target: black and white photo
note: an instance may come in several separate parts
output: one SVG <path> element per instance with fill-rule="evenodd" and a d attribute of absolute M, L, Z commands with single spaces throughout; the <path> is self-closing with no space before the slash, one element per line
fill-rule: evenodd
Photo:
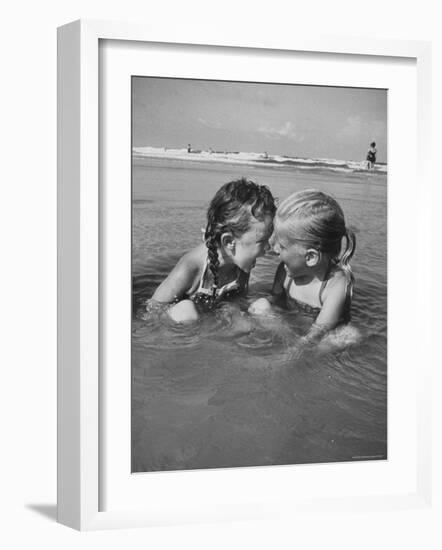
<path fill-rule="evenodd" d="M 378 89 L 219 81 L 132 76 L 132 398 L 132 472 L 145 472 L 387 459 L 387 89 Z"/>

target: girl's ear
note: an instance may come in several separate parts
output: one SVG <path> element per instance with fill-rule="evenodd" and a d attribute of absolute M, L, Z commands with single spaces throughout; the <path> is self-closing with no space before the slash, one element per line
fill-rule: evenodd
<path fill-rule="evenodd" d="M 319 262 L 321 258 L 321 254 L 318 250 L 311 248 L 306 251 L 305 256 L 306 265 L 309 267 L 315 267 Z"/>
<path fill-rule="evenodd" d="M 234 237 L 231 233 L 227 232 L 221 235 L 220 242 L 222 246 L 222 248 L 228 252 L 234 253 L 235 249 L 235 241 Z"/>

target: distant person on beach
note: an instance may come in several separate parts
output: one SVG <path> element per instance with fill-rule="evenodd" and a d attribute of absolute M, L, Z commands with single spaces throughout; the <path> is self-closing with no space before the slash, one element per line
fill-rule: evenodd
<path fill-rule="evenodd" d="M 273 304 L 312 318 L 312 324 L 307 334 L 302 338 L 301 345 L 316 343 L 336 327 L 347 324 L 350 320 L 350 311 L 354 282 L 350 262 L 355 250 L 355 235 L 346 225 L 343 212 L 336 200 L 321 191 L 311 190 L 304 190 L 291 195 L 279 205 L 274 219 L 275 229 L 272 239 L 274 249 L 281 259 L 275 275 L 271 297 L 258 299 L 250 305 L 249 312 L 253 315 L 271 315 Z M 342 252 L 343 240 L 345 244 Z"/>
<path fill-rule="evenodd" d="M 377 152 L 376 147 L 376 143 L 372 142 L 368 151 L 367 154 L 366 161 L 367 159 L 367 169 L 369 170 L 374 169 L 374 166 L 376 162 L 376 156 Z"/>
<path fill-rule="evenodd" d="M 187 152 L 190 153 L 191 153 L 191 144 L 188 144 L 187 148 Z"/>
<path fill-rule="evenodd" d="M 196 321 L 201 310 L 213 308 L 222 300 L 235 294 L 247 292 L 250 272 L 255 265 L 257 258 L 264 255 L 269 248 L 269 239 L 273 230 L 273 219 L 276 209 L 272 195 L 267 187 L 242 178 L 225 184 L 218 190 L 211 202 L 207 214 L 207 223 L 204 233 L 204 242 L 185 254 L 147 302 L 146 307 L 148 312 L 164 306 L 169 316 L 173 321 L 181 323 Z"/>

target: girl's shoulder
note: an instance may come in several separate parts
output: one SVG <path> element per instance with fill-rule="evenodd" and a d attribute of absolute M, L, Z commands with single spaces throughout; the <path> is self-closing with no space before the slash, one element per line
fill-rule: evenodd
<path fill-rule="evenodd" d="M 159 302 L 171 303 L 180 299 L 197 287 L 200 275 L 204 268 L 204 255 L 198 246 L 183 255 L 166 278 L 155 291 L 153 298 Z"/>
<path fill-rule="evenodd" d="M 192 271 L 197 271 L 203 269 L 207 255 L 207 249 L 204 243 L 202 243 L 195 247 L 184 254 L 179 260 L 177 265 L 179 265 Z"/>
<path fill-rule="evenodd" d="M 347 277 L 343 270 L 340 267 L 336 266 L 331 271 L 327 279 L 327 282 L 324 289 L 322 298 L 324 302 L 331 294 L 335 296 L 338 294 L 346 295 L 349 282 Z"/>
<path fill-rule="evenodd" d="M 170 275 L 181 279 L 185 285 L 189 285 L 189 289 L 193 287 L 196 281 L 204 270 L 206 257 L 206 248 L 204 244 L 197 246 L 184 254 L 178 261 Z"/>

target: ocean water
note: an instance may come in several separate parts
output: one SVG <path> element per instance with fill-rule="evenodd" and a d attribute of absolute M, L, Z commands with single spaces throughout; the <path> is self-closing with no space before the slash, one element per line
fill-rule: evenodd
<path fill-rule="evenodd" d="M 387 458 L 387 175 L 382 173 L 340 172 L 323 169 L 254 166 L 165 159 L 133 158 L 133 225 L 132 436 L 132 472 L 331 462 Z M 338 336 L 332 348 L 315 350 L 296 359 L 289 357 L 288 349 L 305 329 L 305 320 L 289 312 L 259 325 L 245 313 L 249 301 L 269 292 L 278 260 L 272 255 L 259 259 L 250 279 L 249 299 L 222 305 L 216 311 L 204 314 L 199 322 L 191 326 L 177 326 L 160 316 L 142 319 L 143 303 L 167 275 L 182 254 L 200 242 L 207 204 L 223 183 L 242 176 L 269 186 L 274 196 L 282 199 L 298 189 L 315 188 L 332 194 L 343 207 L 348 223 L 356 232 L 357 248 L 352 264 L 356 280 L 350 329 Z"/>

